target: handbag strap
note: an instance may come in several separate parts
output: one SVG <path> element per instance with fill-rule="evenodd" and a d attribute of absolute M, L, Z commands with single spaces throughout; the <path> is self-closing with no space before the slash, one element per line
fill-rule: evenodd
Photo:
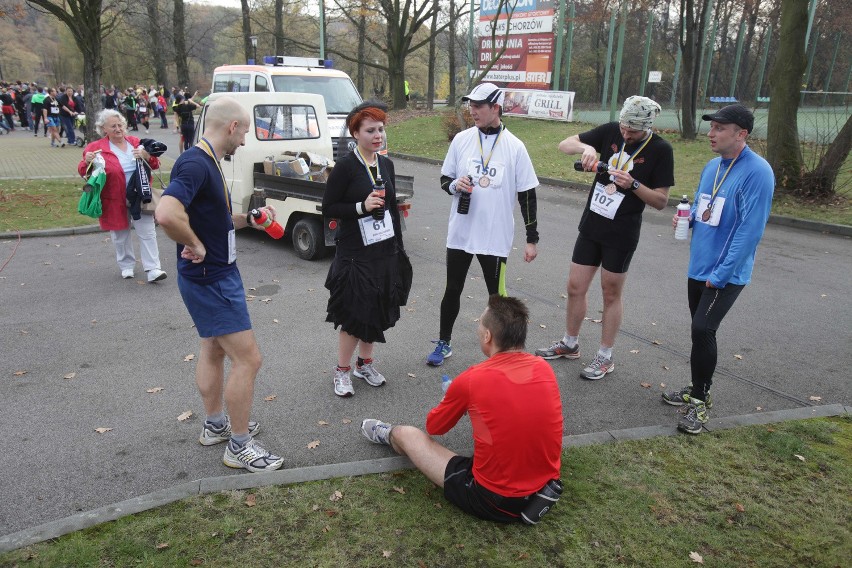
<path fill-rule="evenodd" d="M 166 190 L 166 185 L 163 181 L 159 170 L 153 170 L 157 176 L 159 182 L 162 190 Z"/>

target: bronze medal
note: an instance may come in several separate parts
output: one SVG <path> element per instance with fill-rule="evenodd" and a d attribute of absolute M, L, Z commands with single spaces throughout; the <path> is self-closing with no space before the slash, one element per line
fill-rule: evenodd
<path fill-rule="evenodd" d="M 481 176 L 479 179 L 479 185 L 483 188 L 487 188 L 490 184 L 491 181 L 489 177 L 485 176 Z"/>
<path fill-rule="evenodd" d="M 711 216 L 712 212 L 712 211 L 711 207 L 709 207 L 702 213 L 701 218 L 703 222 L 708 222 Z"/>
<path fill-rule="evenodd" d="M 612 195 L 616 193 L 617 189 L 616 185 L 613 183 L 609 183 L 611 184 L 606 185 L 604 189 L 606 194 L 608 195 Z"/>

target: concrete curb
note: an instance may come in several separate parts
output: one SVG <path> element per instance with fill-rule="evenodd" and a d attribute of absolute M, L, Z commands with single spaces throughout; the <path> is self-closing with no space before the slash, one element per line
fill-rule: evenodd
<path fill-rule="evenodd" d="M 798 229 L 833 234 L 852 238 L 852 226 L 841 225 L 776 215 L 770 215 L 768 223 L 776 225 Z M 588 184 L 581 184 L 554 178 L 538 177 L 539 181 L 543 184 L 566 188 L 583 192 L 588 191 Z M 442 160 L 392 152 L 388 152 L 390 157 L 434 165 L 442 165 Z M 670 194 L 669 205 L 676 206 L 680 199 Z"/>
<path fill-rule="evenodd" d="M 241 490 L 337 478 L 384 473 L 404 469 L 413 469 L 413 464 L 406 457 L 397 456 L 387 458 L 301 468 L 249 475 L 233 475 L 201 479 L 74 515 L 0 537 L 0 553 L 4 553 L 117 519 L 172 503 L 189 497 L 231 490 Z M 709 432 L 746 426 L 822 417 L 852 415 L 852 408 L 839 404 L 789 409 L 710 420 L 704 428 Z M 676 427 L 661 425 L 567 436 L 563 438 L 563 448 L 578 447 L 629 440 L 637 440 L 677 435 Z M 459 453 L 473 453 L 469 447 Z"/>
<path fill-rule="evenodd" d="M 18 238 L 41 237 L 50 237 L 76 235 L 81 235 L 94 233 L 102 231 L 99 225 L 87 225 L 76 227 L 49 229 L 45 229 L 21 231 L 0 233 L 0 239 Z"/>

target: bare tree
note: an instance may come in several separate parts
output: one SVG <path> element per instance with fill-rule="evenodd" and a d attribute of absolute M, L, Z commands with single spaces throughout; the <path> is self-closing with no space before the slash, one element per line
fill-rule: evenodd
<path fill-rule="evenodd" d="M 84 95 L 87 114 L 92 116 L 102 109 L 100 91 L 102 71 L 102 41 L 116 26 L 126 8 L 125 4 L 119 1 L 89 0 L 27 0 L 28 4 L 43 12 L 54 16 L 67 27 L 83 57 L 84 83 L 85 91 Z"/>
<path fill-rule="evenodd" d="M 166 65 L 163 51 L 158 47 L 162 45 L 162 35 L 160 29 L 159 4 L 159 0 L 146 0 L 146 10 L 148 18 L 148 31 L 151 43 L 155 48 L 149 51 L 151 56 L 154 69 L 155 81 L 157 85 L 167 85 Z"/>
<path fill-rule="evenodd" d="M 252 51 L 252 46 L 250 38 L 252 34 L 251 29 L 251 14 L 248 0 L 240 0 L 241 4 L 242 24 L 244 55 L 243 61 L 247 62 L 249 59 L 253 58 Z"/>
<path fill-rule="evenodd" d="M 183 0 L 173 0 L 174 7 L 173 18 L 173 33 L 175 54 L 174 59 L 176 66 L 177 78 L 179 86 L 189 86 L 189 81 L 188 56 L 186 47 L 185 30 L 185 9 Z"/>
<path fill-rule="evenodd" d="M 436 33 L 437 25 L 437 19 L 439 11 L 438 0 L 434 0 L 434 9 L 430 27 L 429 50 L 429 60 L 426 97 L 428 110 L 433 110 L 435 95 L 435 83 L 436 45 L 438 33 Z"/>
<path fill-rule="evenodd" d="M 695 140 L 697 133 L 696 122 L 700 80 L 701 65 L 703 50 L 701 39 L 707 26 L 707 17 L 714 0 L 680 0 L 681 14 L 679 41 L 682 54 L 681 91 L 681 135 L 682 139 Z"/>

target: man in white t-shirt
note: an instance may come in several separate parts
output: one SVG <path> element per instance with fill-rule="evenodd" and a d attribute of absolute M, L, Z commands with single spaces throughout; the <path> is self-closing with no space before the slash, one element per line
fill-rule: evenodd
<path fill-rule="evenodd" d="M 514 235 L 513 203 L 518 199 L 528 238 L 523 257 L 527 263 L 536 258 L 538 239 L 535 189 L 539 183 L 525 145 L 503 125 L 501 120 L 504 92 L 492 83 L 482 83 L 461 99 L 469 103 L 474 126 L 457 134 L 451 144 L 442 167 L 441 188 L 453 197 L 449 221 L 447 244 L 447 281 L 440 312 L 440 334 L 433 352 L 428 355 L 427 364 L 440 367 L 445 358 L 452 356 L 451 340 L 452 328 L 460 310 L 460 300 L 469 268 L 474 255 L 478 258 L 489 294 L 507 295 L 505 287 L 505 266 Z"/>

